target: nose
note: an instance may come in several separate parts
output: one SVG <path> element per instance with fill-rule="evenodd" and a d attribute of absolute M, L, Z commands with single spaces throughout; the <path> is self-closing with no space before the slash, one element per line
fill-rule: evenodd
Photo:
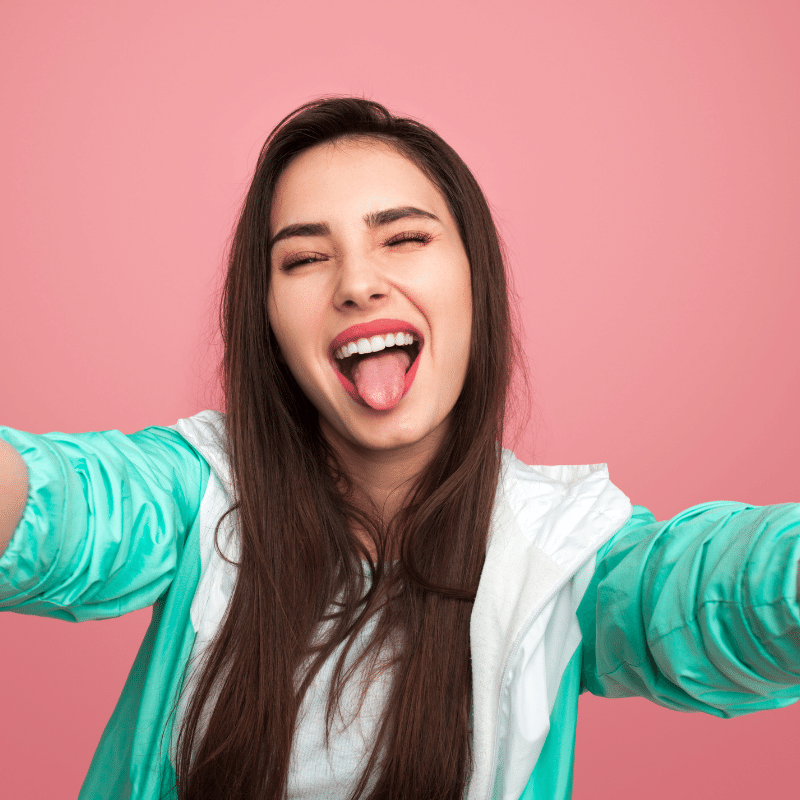
<path fill-rule="evenodd" d="M 340 309 L 365 309 L 376 306 L 380 306 L 388 297 L 391 289 L 390 284 L 379 268 L 367 256 L 361 257 L 351 255 L 344 258 L 340 261 L 337 283 L 334 295 L 334 305 Z"/>

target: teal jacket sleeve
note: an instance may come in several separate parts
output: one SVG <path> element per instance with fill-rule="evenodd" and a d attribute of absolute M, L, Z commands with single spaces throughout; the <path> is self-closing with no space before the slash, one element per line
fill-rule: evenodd
<path fill-rule="evenodd" d="M 127 436 L 118 431 L 73 434 L 55 433 L 36 435 L 0 426 L 0 437 L 17 449 L 27 465 L 30 486 L 25 512 L 0 560 L 0 609 L 73 621 L 110 618 L 151 605 L 168 590 L 179 564 L 187 532 L 197 515 L 210 471 L 204 458 L 175 430 L 154 426 Z"/>
<path fill-rule="evenodd" d="M 635 506 L 631 520 L 598 552 L 593 578 L 578 608 L 578 618 L 583 637 L 581 690 L 605 697 L 642 696 L 668 708 L 684 711 L 701 711 L 720 717 L 731 717 L 759 710 L 787 706 L 800 698 L 800 609 L 797 596 L 798 562 L 800 558 L 800 504 L 759 507 L 730 502 L 715 502 L 692 507 L 666 522 L 658 522 L 646 508 Z"/>

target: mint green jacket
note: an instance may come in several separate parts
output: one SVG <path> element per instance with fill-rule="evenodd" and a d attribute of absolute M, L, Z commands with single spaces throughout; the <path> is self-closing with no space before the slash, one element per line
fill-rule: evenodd
<path fill-rule="evenodd" d="M 731 502 L 702 503 L 662 523 L 642 506 L 634 506 L 609 480 L 605 465 L 531 468 L 505 452 L 486 559 L 471 619 L 474 766 L 467 800 L 565 799 L 571 797 L 578 696 L 584 691 L 607 697 L 642 696 L 669 708 L 728 717 L 791 704 L 800 698 L 800 611 L 797 594 L 797 570 L 800 557 L 800 504 L 757 507 Z M 151 800 L 175 797 L 171 739 L 188 662 L 208 644 L 222 616 L 235 579 L 213 548 L 213 528 L 230 501 L 221 414 L 203 412 L 170 428 L 152 427 L 127 436 L 119 432 L 33 435 L 0 426 L 0 436 L 21 452 L 29 471 L 30 491 L 24 515 L 0 562 L 0 609 L 75 621 L 108 618 L 153 605 L 152 619 L 119 700 L 99 744 L 80 795 L 80 800 Z M 226 553 L 236 553 L 235 535 L 228 534 Z"/>

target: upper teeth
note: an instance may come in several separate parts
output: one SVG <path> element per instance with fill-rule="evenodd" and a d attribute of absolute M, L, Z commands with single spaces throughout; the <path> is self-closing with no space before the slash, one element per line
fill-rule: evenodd
<path fill-rule="evenodd" d="M 335 358 L 339 359 L 343 359 L 355 354 L 362 354 L 380 351 L 388 347 L 413 344 L 417 337 L 410 333 L 400 332 L 385 335 L 377 335 L 370 338 L 362 338 L 348 343 L 337 349 L 334 353 Z"/>

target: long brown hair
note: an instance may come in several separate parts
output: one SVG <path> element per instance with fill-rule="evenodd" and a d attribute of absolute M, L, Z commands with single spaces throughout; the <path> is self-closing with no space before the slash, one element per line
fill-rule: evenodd
<path fill-rule="evenodd" d="M 328 733 L 344 684 L 363 660 L 372 678 L 391 667 L 386 706 L 370 758 L 352 797 L 373 800 L 461 800 L 471 772 L 471 707 L 470 616 L 483 564 L 498 477 L 506 400 L 516 349 L 511 323 L 502 250 L 488 205 L 476 180 L 459 156 L 436 133 L 415 120 L 396 117 L 378 103 L 359 98 L 331 97 L 308 103 L 287 116 L 271 133 L 262 150 L 233 236 L 221 308 L 227 445 L 236 500 L 233 510 L 241 547 L 236 584 L 226 616 L 209 650 L 179 731 L 176 773 L 179 800 L 279 800 L 285 797 L 295 723 L 302 698 L 324 661 L 344 642 L 334 673 L 327 711 Z M 441 191 L 459 228 L 471 269 L 473 316 L 469 362 L 464 387 L 454 407 L 446 438 L 397 516 L 386 524 L 353 502 L 346 479 L 319 430 L 318 415 L 283 362 L 266 314 L 271 264 L 268 250 L 270 207 L 277 180 L 291 160 L 309 147 L 345 137 L 372 137 L 387 141 L 418 166 Z M 377 613 L 374 634 L 355 666 L 343 671 L 350 646 L 365 624 Z M 378 550 L 375 562 L 353 531 L 353 522 L 368 533 Z M 397 536 L 400 559 L 385 562 L 386 542 Z M 366 558 L 372 578 L 367 587 L 361 561 Z M 322 623 L 328 625 L 322 642 L 315 639 Z"/>

